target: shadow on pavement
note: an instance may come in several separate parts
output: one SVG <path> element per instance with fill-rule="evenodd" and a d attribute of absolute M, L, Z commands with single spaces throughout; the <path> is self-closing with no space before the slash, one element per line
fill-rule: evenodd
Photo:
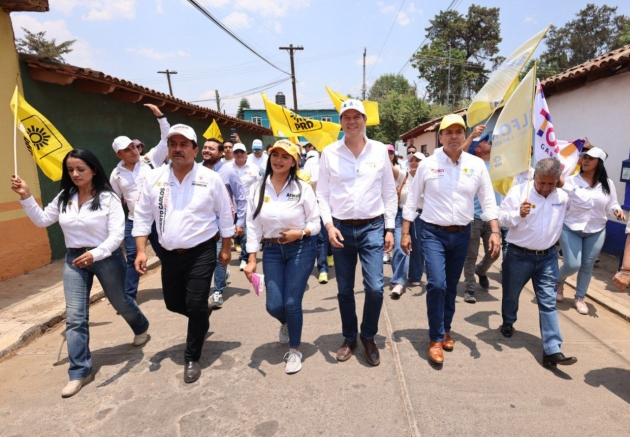
<path fill-rule="evenodd" d="M 274 366 L 284 362 L 284 355 L 288 352 L 289 348 L 288 346 L 275 341 L 258 346 L 252 353 L 248 367 L 257 370 L 262 376 L 266 377 L 267 373 L 260 368 L 261 364 L 265 361 Z M 302 342 L 299 349 L 303 356 L 302 360 L 304 363 L 307 359 L 315 354 L 317 350 L 316 346 Z"/>
<path fill-rule="evenodd" d="M 590 371 L 585 375 L 585 383 L 593 387 L 598 387 L 603 386 L 626 402 L 626 403 L 630 403 L 630 370 L 611 367 L 604 368 Z"/>
<path fill-rule="evenodd" d="M 334 311 L 338 308 L 337 307 L 329 308 L 331 309 L 327 309 L 320 307 L 316 307 L 318 308 L 310 309 L 303 309 L 303 314 L 319 313 L 326 312 Z"/>
<path fill-rule="evenodd" d="M 231 297 L 236 296 L 241 297 L 246 295 L 254 291 L 247 288 L 237 288 L 228 286 L 227 285 L 225 289 L 224 289 L 222 294 L 224 302 L 231 298 Z"/>
<path fill-rule="evenodd" d="M 153 289 L 140 290 L 137 296 L 137 304 L 140 305 L 146 302 L 153 300 L 163 300 L 163 293 L 162 288 L 157 288 Z"/>
<path fill-rule="evenodd" d="M 239 348 L 242 342 L 210 341 L 206 338 L 204 345 L 202 354 L 199 363 L 202 369 L 208 368 L 215 362 L 222 357 L 222 353 Z M 149 371 L 152 372 L 158 371 L 161 367 L 161 363 L 164 359 L 168 358 L 175 364 L 183 366 L 185 363 L 184 357 L 185 343 L 183 343 L 158 352 L 148 359 L 150 363 Z M 221 369 L 226 370 L 234 365 L 234 361 L 230 366 L 226 359 L 226 363 L 221 363 Z M 212 332 L 207 335 L 210 336 Z"/>
<path fill-rule="evenodd" d="M 417 352 L 420 358 L 428 361 L 435 369 L 439 370 L 443 366 L 434 364 L 429 358 L 428 353 L 429 341 L 429 333 L 428 329 L 405 329 L 392 332 L 392 340 L 398 343 L 405 339 L 409 341 Z M 450 331 L 455 343 L 455 348 L 458 348 L 458 343 L 466 347 L 470 350 L 470 356 L 477 360 L 481 356 L 476 344 L 476 342 L 454 331 Z M 449 352 L 450 351 L 445 351 L 445 357 Z"/>
<path fill-rule="evenodd" d="M 334 334 L 323 335 L 317 338 L 314 343 L 317 348 L 323 355 L 326 361 L 331 364 L 335 364 L 339 363 L 336 358 L 337 351 L 343 343 L 344 339 L 342 333 Z M 359 338 L 357 338 L 357 346 L 353 353 L 353 357 L 349 359 L 357 359 L 359 363 L 365 367 L 372 368 L 373 366 L 368 363 L 365 357 L 365 350 Z M 375 340 L 381 358 L 385 349 L 386 351 L 386 337 L 380 335 L 376 335 Z"/>
<path fill-rule="evenodd" d="M 558 311 L 576 311 L 574 304 L 574 298 L 568 298 L 565 296 L 562 302 L 557 302 L 556 307 Z M 595 318 L 599 318 L 596 307 L 585 299 L 584 301 L 588 308 L 588 313 L 585 315 Z M 565 286 L 565 291 L 569 288 Z"/>

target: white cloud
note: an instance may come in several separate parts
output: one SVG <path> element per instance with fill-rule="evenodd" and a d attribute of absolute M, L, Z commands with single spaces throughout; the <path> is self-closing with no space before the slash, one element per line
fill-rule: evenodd
<path fill-rule="evenodd" d="M 366 58 L 365 63 L 366 61 L 366 66 L 374 65 L 375 63 L 379 63 L 383 61 L 376 56 L 378 55 L 367 55 Z M 363 65 L 363 59 L 362 57 L 355 61 L 356 65 Z"/>
<path fill-rule="evenodd" d="M 418 8 L 417 9 L 414 3 L 415 2 L 411 2 L 408 7 L 408 12 L 413 14 L 414 13 L 422 14 L 423 12 L 423 10 Z"/>
<path fill-rule="evenodd" d="M 156 12 L 160 14 L 163 14 L 163 0 L 156 0 Z"/>
<path fill-rule="evenodd" d="M 82 20 L 93 21 L 100 21 L 113 20 L 122 18 L 127 19 L 135 19 L 136 0 L 57 0 L 51 3 L 51 9 L 57 10 L 66 15 L 70 15 L 75 8 L 88 9 L 87 14 L 81 16 Z M 158 10 L 161 9 L 161 1 L 158 0 Z"/>
<path fill-rule="evenodd" d="M 275 21 L 273 25 L 274 32 L 277 33 L 281 33 L 282 31 L 282 25 L 279 21 Z"/>
<path fill-rule="evenodd" d="M 382 1 L 378 1 L 377 3 L 378 9 L 379 7 L 379 12 L 384 13 L 388 13 L 393 12 L 396 8 L 396 6 L 392 4 L 387 4 Z"/>
<path fill-rule="evenodd" d="M 191 55 L 190 53 L 180 50 L 178 52 L 177 50 L 177 55 L 181 57 L 190 57 Z"/>
<path fill-rule="evenodd" d="M 523 22 L 526 23 L 530 23 L 534 24 L 539 22 L 538 21 L 536 18 L 535 14 L 527 14 L 524 19 Z"/>
<path fill-rule="evenodd" d="M 126 51 L 132 53 L 148 58 L 157 60 L 161 60 L 178 56 L 183 57 L 187 57 L 192 56 L 188 53 L 183 51 L 171 52 L 158 52 L 150 48 L 143 47 L 139 48 L 127 48 Z"/>
<path fill-rule="evenodd" d="M 236 30 L 246 28 L 250 28 L 251 26 L 252 18 L 244 12 L 233 12 L 221 21 L 224 25 L 232 30 Z"/>
<path fill-rule="evenodd" d="M 77 40 L 72 46 L 73 51 L 63 56 L 66 62 L 82 67 L 88 67 L 93 69 L 97 69 L 97 63 L 93 60 L 101 54 L 101 51 L 92 47 L 88 42 L 81 39 L 71 33 L 68 29 L 65 20 L 44 21 L 40 21 L 32 15 L 24 14 L 17 14 L 12 16 L 12 20 L 16 38 L 22 38 L 24 34 L 22 27 L 27 29 L 31 32 L 36 33 L 42 31 L 46 31 L 46 38 L 50 39 L 54 38 L 58 44 L 65 41 L 72 40 Z"/>
<path fill-rule="evenodd" d="M 285 17 L 290 10 L 296 10 L 302 7 L 308 7 L 309 3 L 308 0 L 239 0 L 238 4 L 245 10 L 250 11 L 257 12 L 264 16 Z"/>
<path fill-rule="evenodd" d="M 397 21 L 399 25 L 404 26 L 408 25 L 412 21 L 404 11 L 400 11 L 397 16 Z"/>

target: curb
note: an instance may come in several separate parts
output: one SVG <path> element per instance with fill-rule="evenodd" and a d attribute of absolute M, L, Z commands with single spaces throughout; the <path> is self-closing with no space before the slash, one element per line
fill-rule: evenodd
<path fill-rule="evenodd" d="M 594 290 L 590 290 L 586 292 L 586 297 L 593 301 L 602 306 L 611 312 L 619 316 L 625 320 L 630 322 L 630 309 L 618 304 L 612 300 L 608 298 L 603 294 Z M 575 290 L 576 288 L 576 284 L 575 280 L 568 280 L 564 283 L 569 286 Z"/>

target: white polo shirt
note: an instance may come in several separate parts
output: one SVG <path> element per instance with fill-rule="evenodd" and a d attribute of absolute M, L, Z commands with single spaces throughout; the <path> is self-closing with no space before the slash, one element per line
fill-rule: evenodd
<path fill-rule="evenodd" d="M 562 189 L 568 193 L 571 200 L 571 208 L 567 213 L 564 222 L 571 230 L 587 233 L 593 233 L 598 232 L 605 228 L 608 220 L 607 213 L 613 215 L 615 210 L 622 210 L 617 200 L 616 190 L 613 182 L 609 177 L 608 182 L 611 194 L 607 195 L 603 192 L 601 183 L 599 183 L 593 188 L 584 180 L 580 174 L 576 174 L 567 178 Z"/>
<path fill-rule="evenodd" d="M 316 193 L 324 225 L 331 222 L 333 217 L 341 220 L 368 219 L 383 215 L 385 219 L 385 228 L 395 228 L 395 219 L 398 201 L 393 174 L 386 147 L 383 143 L 365 138 L 366 145 L 357 158 L 346 146 L 344 138 L 326 147 L 322 152 L 319 164 L 319 172 Z"/>
<path fill-rule="evenodd" d="M 520 184 L 513 187 L 509 190 L 499 209 L 499 226 L 510 228 L 506 240 L 509 243 L 531 250 L 544 250 L 549 248 L 557 242 L 561 234 L 566 212 L 570 203 L 568 194 L 562 190 L 556 189 L 545 198 L 538 193 L 533 184 Z M 520 206 L 527 198 L 527 185 L 531 185 L 529 192 L 529 201 L 532 205 L 530 213 L 524 218 L 520 216 Z"/>
<path fill-rule="evenodd" d="M 262 154 L 260 158 L 256 157 L 253 152 L 247 156 L 247 163 L 251 163 L 259 167 L 261 174 L 265 174 L 267 164 L 268 156 L 264 151 Z"/>
<path fill-rule="evenodd" d="M 431 156 L 422 160 L 419 165 L 412 183 L 403 212 L 403 219 L 413 222 L 418 215 L 417 209 L 422 208 L 421 219 L 426 222 L 441 226 L 457 225 L 462 226 L 468 225 L 474 218 L 474 195 L 478 196 L 483 212 L 481 216 L 483 221 L 489 221 L 497 218 L 497 207 L 493 188 L 487 168 L 483 160 L 463 151 L 457 162 L 453 163 L 441 147 Z"/>
<path fill-rule="evenodd" d="M 151 225 L 155 221 L 161 246 L 167 250 L 192 248 L 214 237 L 220 228 L 222 238 L 232 237 L 235 233 L 233 209 L 227 190 L 218 173 L 196 163 L 180 183 L 173 173 L 171 165 L 165 166 L 148 173 L 143 182 L 140 197 L 136 205 L 134 225 L 132 233 L 133 237 L 150 235 Z"/>
<path fill-rule="evenodd" d="M 262 174 L 259 167 L 256 165 L 246 161 L 243 166 L 239 167 L 233 162 L 230 166 L 238 175 L 241 181 L 246 196 L 248 196 L 250 188 L 253 184 L 262 178 Z"/>

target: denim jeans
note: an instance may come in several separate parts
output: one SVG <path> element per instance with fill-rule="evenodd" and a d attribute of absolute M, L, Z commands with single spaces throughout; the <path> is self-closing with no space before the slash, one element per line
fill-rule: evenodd
<path fill-rule="evenodd" d="M 226 285 L 226 280 L 227 266 L 224 267 L 220 262 L 217 262 L 214 271 L 214 287 L 213 292 L 217 292 L 221 295 Z M 219 238 L 216 243 L 216 254 L 218 255 L 222 249 L 222 238 Z"/>
<path fill-rule="evenodd" d="M 241 246 L 241 252 L 239 255 L 239 261 L 248 261 L 248 254 L 246 250 L 247 236 L 247 227 L 248 226 L 244 225 L 242 235 L 239 237 L 234 237 L 234 243 Z M 235 225 L 238 219 L 238 215 L 235 213 Z"/>
<path fill-rule="evenodd" d="M 328 233 L 322 220 L 320 233 L 315 237 L 316 245 L 317 263 L 318 273 L 329 273 L 329 267 L 327 261 L 327 256 L 332 254 L 330 245 L 328 237 Z"/>
<path fill-rule="evenodd" d="M 290 347 L 295 348 L 300 347 L 303 321 L 302 301 L 308 279 L 312 270 L 315 259 L 315 247 L 311 238 L 305 238 L 286 244 L 266 244 L 263 250 L 263 271 L 265 279 L 266 297 L 266 306 L 267 312 L 282 324 L 287 323 Z"/>
<path fill-rule="evenodd" d="M 507 254 L 502 265 L 502 284 L 503 288 L 502 309 L 503 323 L 513 324 L 516 322 L 520 292 L 531 278 L 533 285 L 539 310 L 539 320 L 544 356 L 559 353 L 562 342 L 556 306 L 557 283 L 559 273 L 556 247 L 552 246 L 548 255 L 536 255 L 525 251 L 510 244 L 507 250 Z"/>
<path fill-rule="evenodd" d="M 606 234 L 605 228 L 598 232 L 592 233 L 586 233 L 579 231 L 573 231 L 564 224 L 560 239 L 560 243 L 563 253 L 563 257 L 564 263 L 559 272 L 559 283 L 564 283 L 567 277 L 577 272 L 577 285 L 575 298 L 584 298 L 586 294 L 591 280 L 593 268 L 596 260 L 600 253 L 604 243 Z"/>
<path fill-rule="evenodd" d="M 404 253 L 400 246 L 402 227 L 402 209 L 398 208 L 395 220 L 394 245 L 393 256 L 391 261 L 392 271 L 392 276 L 390 283 L 394 285 L 398 284 L 403 286 L 406 284 L 409 268 L 409 256 Z"/>
<path fill-rule="evenodd" d="M 424 271 L 425 263 L 425 257 L 421 238 L 422 228 L 422 224 L 423 222 L 418 215 L 414 222 L 410 224 L 409 230 L 412 244 L 412 251 L 409 257 L 409 261 L 408 278 L 409 282 L 420 282 Z"/>
<path fill-rule="evenodd" d="M 421 234 L 426 263 L 427 285 L 426 297 L 430 340 L 438 342 L 442 341 L 445 333 L 451 331 L 451 325 L 455 310 L 455 303 L 457 292 L 457 287 L 462 271 L 467 252 L 468 245 L 470 241 L 470 224 L 458 232 L 448 232 L 429 223 L 423 221 Z"/>
<path fill-rule="evenodd" d="M 361 329 L 361 335 L 367 339 L 371 339 L 378 333 L 378 322 L 383 302 L 383 262 L 384 240 L 384 220 L 380 218 L 371 223 L 360 226 L 344 225 L 338 219 L 333 219 L 333 223 L 343 236 L 343 248 L 332 248 L 336 272 L 339 306 L 342 323 L 342 332 L 345 339 L 351 342 L 357 340 L 358 330 L 358 324 L 354 291 L 357 256 L 361 261 L 365 299 Z"/>
<path fill-rule="evenodd" d="M 468 247 L 467 254 L 464 266 L 464 271 L 465 287 L 468 292 L 474 293 L 476 283 L 475 274 L 485 276 L 489 269 L 499 256 L 498 251 L 496 256 L 492 257 L 489 248 L 489 241 L 492 231 L 489 222 L 485 222 L 479 218 L 475 218 L 471 226 L 470 242 Z M 480 238 L 483 242 L 484 256 L 481 262 L 477 264 L 477 260 L 480 244 Z"/>
<path fill-rule="evenodd" d="M 63 268 L 63 274 L 64 292 L 66 304 L 66 337 L 70 366 L 68 371 L 70 380 L 78 380 L 86 377 L 92 373 L 91 353 L 89 347 L 89 298 L 94 276 L 96 276 L 112 306 L 125 320 L 136 335 L 145 332 L 149 326 L 149 322 L 133 299 L 125 293 L 125 261 L 121 248 L 114 251 L 111 256 L 83 268 L 73 266 L 72 262 L 86 251 L 82 250 L 68 249 Z"/>
<path fill-rule="evenodd" d="M 124 241 L 126 257 L 126 279 L 125 288 L 126 292 L 132 299 L 136 300 L 140 275 L 135 269 L 134 263 L 136 258 L 137 250 L 135 239 L 132 235 L 133 224 L 133 220 L 126 220 L 124 236 Z M 157 256 L 161 259 L 161 253 L 162 249 L 159 243 L 155 223 L 153 223 L 149 239 L 152 247 Z"/>

